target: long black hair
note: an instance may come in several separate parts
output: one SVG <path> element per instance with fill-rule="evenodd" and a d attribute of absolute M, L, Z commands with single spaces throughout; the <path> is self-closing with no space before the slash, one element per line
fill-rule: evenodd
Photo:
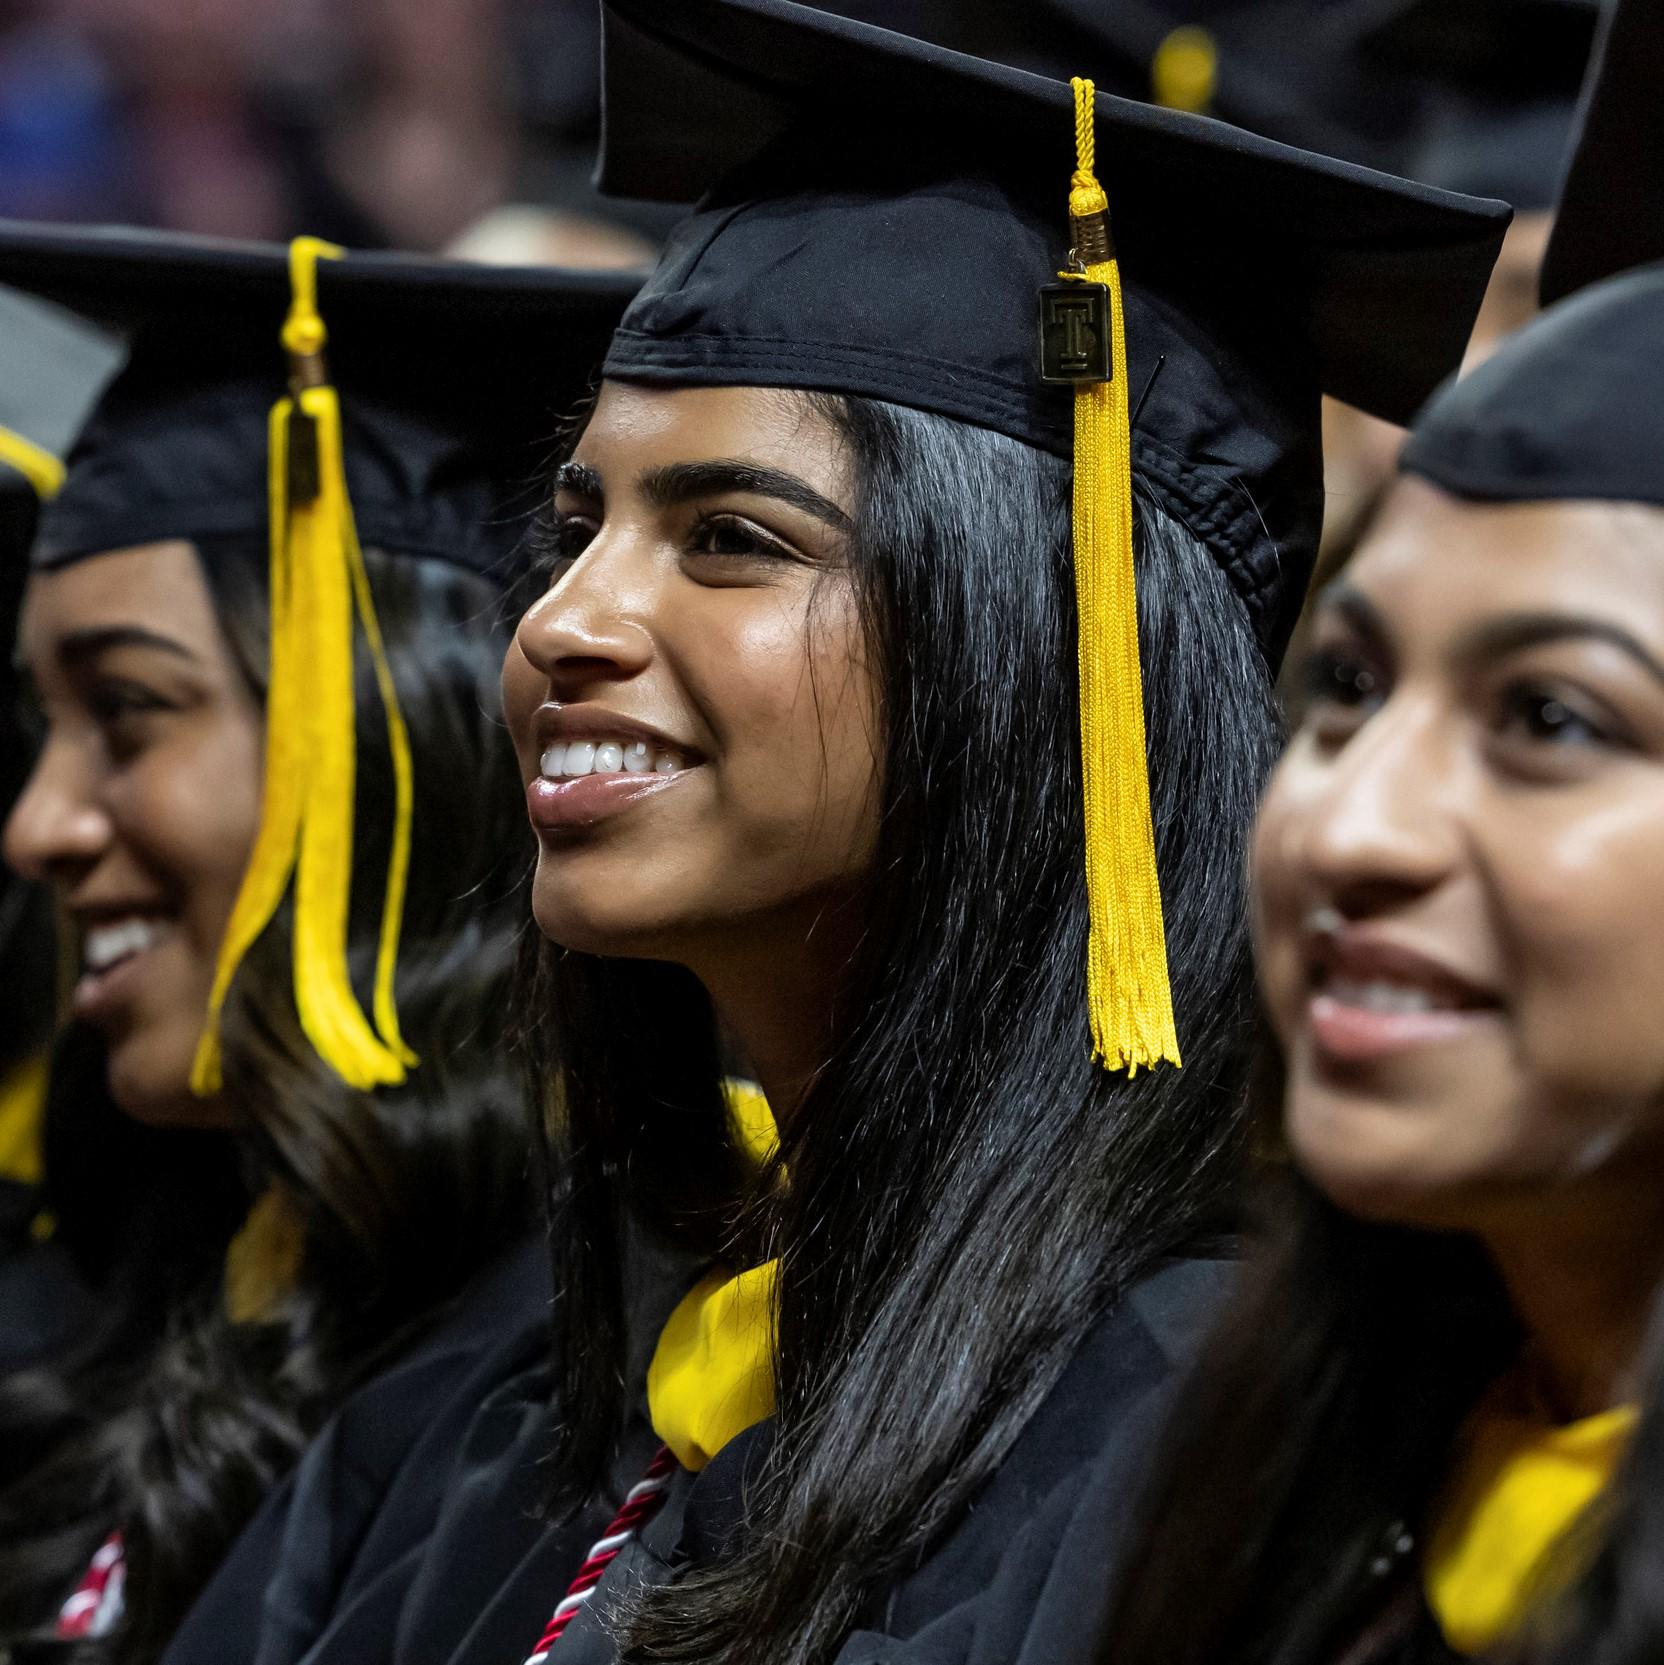
<path fill-rule="evenodd" d="M 153 1659 L 261 1496 L 343 1394 L 443 1305 L 529 1221 L 528 1134 L 519 1082 L 503 1055 L 501 1021 L 524 906 L 519 774 L 499 718 L 496 686 L 505 638 L 496 591 L 484 580 L 446 562 L 365 552 L 415 763 L 416 803 L 398 989 L 402 1028 L 423 1061 L 402 1087 L 358 1093 L 319 1063 L 301 1032 L 293 998 L 287 915 L 281 913 L 251 951 L 233 987 L 222 1030 L 230 1136 L 135 1128 L 111 1143 L 191 1156 L 192 1193 L 170 1182 L 142 1258 L 102 1235 L 91 1194 L 48 1167 L 65 1232 L 108 1280 L 105 1320 L 53 1369 L 13 1377 L 0 1389 L 0 1640 L 49 1639 L 56 1613 L 105 1535 L 120 1530 L 127 1567 L 125 1616 L 115 1631 L 75 1655 L 125 1664 Z M 390 826 L 391 772 L 372 667 L 362 654 L 357 674 L 359 791 L 350 951 L 361 990 L 373 966 Z M 202 561 L 224 631 L 252 689 L 263 696 L 268 610 L 263 551 L 227 540 Z M 259 1198 L 299 1250 L 293 1274 L 263 1312 L 232 1316 L 223 1289 L 227 1242 Z"/>
<path fill-rule="evenodd" d="M 1519 1345 L 1518 1326 L 1499 1278 L 1475 1240 L 1362 1220 L 1339 1209 L 1287 1161 L 1273 1161 L 1262 1178 L 1259 1245 L 1242 1287 L 1220 1319 L 1174 1407 L 1105 1624 L 1103 1657 L 1163 1665 L 1327 1663 L 1388 1600 L 1379 1571 L 1395 1568 L 1394 1545 L 1421 1522 L 1448 1473 L 1461 1423 Z"/>
<path fill-rule="evenodd" d="M 1502 1280 L 1477 1240 L 1362 1220 L 1340 1210 L 1293 1167 L 1277 1162 L 1261 1176 L 1261 1247 L 1240 1295 L 1222 1316 L 1177 1402 L 1147 1488 L 1129 1553 L 1116 1572 L 1099 1657 L 1151 1665 L 1328 1665 L 1389 1600 L 1379 1574 L 1394 1564 L 1393 1545 L 1425 1521 L 1452 1469 L 1461 1428 L 1483 1393 L 1515 1358 L 1524 1336 Z M 1648 1665 L 1664 1656 L 1664 1301 L 1655 1299 L 1637 1435 L 1601 1505 L 1579 1526 L 1590 1572 L 1497 1654 L 1519 1665 Z M 1282 1095 L 1267 1092 L 1267 1138 Z"/>
<path fill-rule="evenodd" d="M 776 1442 L 753 1497 L 755 1529 L 734 1558 L 641 1596 L 621 1644 L 633 1656 L 745 1665 L 807 1665 L 826 1658 L 884 1578 L 911 1561 L 992 1473 L 1089 1328 L 1124 1287 L 1160 1259 L 1229 1223 L 1242 1138 L 1243 1066 L 1252 1008 L 1244 905 L 1247 832 L 1279 736 L 1267 671 L 1245 615 L 1205 547 L 1147 500 L 1140 503 L 1139 594 L 1152 790 L 1184 1070 L 1114 1077 L 1091 1062 L 1083 993 L 1086 923 L 1067 464 L 991 432 L 882 403 L 815 400 L 846 444 L 858 483 L 850 563 L 883 699 L 882 826 L 866 904 L 869 923 L 824 1067 L 782 1134 L 776 1174 L 749 1197 L 725 1128 L 715 1019 L 703 989 L 684 969 L 542 949 L 530 1010 L 533 1067 L 554 1108 L 557 1436 L 571 1489 L 595 1485 L 622 1417 L 622 1304 L 615 1247 L 625 1213 L 732 1263 L 780 1256 Z"/>

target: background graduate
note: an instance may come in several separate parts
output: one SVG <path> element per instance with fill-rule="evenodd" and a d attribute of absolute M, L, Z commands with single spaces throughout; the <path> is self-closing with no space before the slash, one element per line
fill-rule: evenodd
<path fill-rule="evenodd" d="M 131 356 L 95 408 L 35 542 L 18 647 L 40 719 L 38 759 L 5 828 L 8 861 L 52 889 L 76 936 L 75 1025 L 96 1035 L 111 1097 L 156 1140 L 208 1140 L 219 1158 L 176 1203 L 185 1239 L 145 1269 L 167 1296 L 166 1331 L 140 1337 L 117 1310 L 57 1371 L 9 1379 L 0 1406 L 0 1635 L 109 1659 L 151 1659 L 260 1497 L 346 1391 L 411 1348 L 477 1352 L 492 1335 L 489 1291 L 504 1284 L 534 1311 L 547 1279 L 538 1245 L 525 1243 L 527 1132 L 502 1045 L 502 1006 L 521 902 L 511 835 L 518 791 L 494 706 L 515 504 L 634 286 L 628 279 L 479 268 L 111 233 L 1 228 L 3 277 L 125 330 Z M 462 1334 L 432 1322 L 467 1288 Z"/>
<path fill-rule="evenodd" d="M 1035 346 L 1040 289 L 1058 287 L 1057 350 L 1075 349 L 1067 212 L 1078 112 L 1068 86 L 969 61 L 776 0 L 609 6 L 606 176 L 613 189 L 675 196 L 712 187 L 614 338 L 599 399 L 557 481 L 544 535 L 551 588 L 522 621 L 504 669 L 505 702 L 539 839 L 532 912 L 547 939 L 532 1007 L 537 1087 L 555 1106 L 556 1365 L 550 1406 L 496 1396 L 448 1451 L 455 1466 L 438 1525 L 402 1523 L 415 1555 L 366 1570 L 361 1603 L 291 1658 L 816 1660 L 887 1657 L 967 1602 L 1046 1495 L 1070 1488 L 1116 1422 L 1159 1396 L 1219 1275 L 1202 1256 L 1231 1222 L 1249 1009 L 1242 885 L 1247 824 L 1277 738 L 1269 678 L 1317 541 L 1321 384 L 1402 417 L 1459 355 L 1506 215 L 1168 113 L 1082 96 L 1124 264 L 1082 248 L 1125 309 L 1112 382 L 1081 393 L 1041 383 Z M 780 1139 L 759 1167 L 734 1131 L 721 1062 L 736 1053 L 768 1093 Z M 1070 527 L 1076 409 L 1087 437 L 1124 422 L 1076 484 L 1083 523 Z M 1148 791 L 1163 914 L 1117 947 L 1105 934 L 1150 902 Z M 1122 742 L 1119 756 L 1081 747 L 1082 704 Z M 1183 1070 L 1156 1063 L 1169 988 Z M 1259 262 L 1223 281 L 1219 252 L 1243 241 Z M 1077 687 L 1078 579 L 1086 594 L 1086 693 Z M 1139 954 L 1150 982 L 1117 1006 Z M 1139 631 L 1128 586 L 1137 518 Z M 628 1512 L 579 1565 L 638 1480 Z"/>
<path fill-rule="evenodd" d="M 1269 789 L 1255 845 L 1261 983 L 1288 1073 L 1280 1123 L 1291 1161 L 1266 1203 L 1274 1241 L 1180 1403 L 1135 1548 L 1122 1566 L 1099 1657 L 1187 1665 L 1210 1661 L 1427 1661 L 1460 1656 L 1639 1663 L 1664 1651 L 1659 1609 L 1660 1315 L 1664 956 L 1655 924 L 1664 878 L 1664 214 L 1655 89 L 1664 25 L 1656 6 L 1619 5 L 1546 271 L 1551 309 L 1419 416 L 1381 522 L 1316 609 L 1306 717 Z"/>
<path fill-rule="evenodd" d="M 48 893 L 0 866 L 0 985 L 8 994 L 0 1021 L 0 1369 L 40 1358 L 72 1332 L 84 1310 L 81 1284 L 62 1239 L 50 1243 L 42 1193 L 44 1125 L 49 1053 L 59 1017 L 55 927 Z M 0 814 L 10 807 L 28 775 L 29 752 L 18 713 L 17 672 L 10 653 L 40 506 L 62 485 L 64 455 L 99 392 L 121 362 L 119 342 L 41 300 L 0 290 L 0 640 L 9 646 L 0 660 Z"/>

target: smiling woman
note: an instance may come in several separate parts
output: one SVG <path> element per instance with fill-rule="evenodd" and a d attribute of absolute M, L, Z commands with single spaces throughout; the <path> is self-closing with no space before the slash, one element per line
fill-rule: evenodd
<path fill-rule="evenodd" d="M 428 1387 L 536 1323 L 548 1276 L 528 1227 L 527 1127 L 500 1033 L 522 883 L 511 845 L 519 797 L 494 698 L 517 529 L 511 501 L 634 286 L 628 279 L 347 257 L 305 242 L 290 250 L 0 226 L 0 270 L 8 280 L 127 326 L 132 354 L 89 418 L 34 548 L 18 645 L 39 721 L 36 766 L 5 828 L 7 860 L 51 887 L 79 938 L 70 1045 L 95 1037 L 110 1095 L 161 1150 L 205 1129 L 224 1146 L 220 1193 L 169 1195 L 194 1229 L 191 1257 L 116 1269 L 99 1324 L 52 1372 L 0 1382 L 0 1639 L 124 1663 L 154 1660 L 235 1535 L 349 1389 L 412 1368 Z M 505 396 L 504 360 L 539 351 L 548 377 L 519 398 Z M 65 1221 L 84 1207 L 59 1164 L 48 1170 L 49 1197 Z M 436 343 L 415 367 L 392 344 L 425 335 Z"/>
<path fill-rule="evenodd" d="M 1266 1183 L 1270 1247 L 1183 1398 L 1100 1639 L 1100 1657 L 1170 1665 L 1261 1659 L 1284 1665 L 1421 1665 L 1463 1657 L 1640 1665 L 1664 1651 L 1657 1596 L 1664 1403 L 1658 1328 L 1664 1265 L 1664 670 L 1664 269 L 1653 265 L 1565 298 L 1422 412 L 1377 526 L 1315 612 L 1306 715 L 1270 785 L 1255 839 L 1256 942 L 1265 1001 L 1286 1075 L 1277 1139 L 1290 1159 Z"/>
<path fill-rule="evenodd" d="M 1100 1450 L 1153 1418 L 1223 1277 L 1251 1022 L 1244 888 L 1248 819 L 1278 736 L 1269 682 L 1316 543 L 1318 380 L 1333 372 L 1382 410 L 1417 399 L 1454 360 L 1498 230 L 1493 213 L 1196 122 L 952 55 L 782 0 L 608 0 L 608 175 L 619 190 L 699 200 L 613 337 L 599 394 L 556 477 L 540 534 L 549 587 L 522 617 L 503 666 L 503 697 L 535 838 L 536 965 L 525 1006 L 536 1088 L 549 1107 L 555 1264 L 554 1374 L 480 1410 L 416 1569 L 392 1568 L 336 1630 L 355 1665 L 392 1581 L 413 1581 L 396 1629 L 429 1659 L 593 1665 L 622 1658 L 779 1665 L 970 1656 L 976 1603 L 1009 1551 Z M 1205 252 L 1235 213 L 1269 259 L 1248 298 Z M 759 1150 L 736 1129 L 722 1066 L 736 1063 L 764 1089 L 775 1123 Z M 1325 320 L 1356 307 L 1397 338 L 1390 366 Z M 828 146 L 854 104 L 876 115 L 858 140 Z M 1092 175 L 1096 126 L 1113 167 Z M 1108 252 L 1107 193 L 1125 261 Z"/>
<path fill-rule="evenodd" d="M 72 1014 L 105 1034 L 111 1091 L 129 1115 L 166 1124 L 227 1125 L 228 1106 L 192 1095 L 188 1082 L 220 944 L 259 825 L 263 720 L 257 689 L 221 625 L 201 563 L 190 543 L 175 541 L 126 550 L 42 575 L 30 587 L 18 641 L 45 725 L 45 745 L 6 826 L 4 851 L 11 867 L 41 882 L 56 881 L 62 904 L 83 935 L 82 970 L 72 997 Z"/>

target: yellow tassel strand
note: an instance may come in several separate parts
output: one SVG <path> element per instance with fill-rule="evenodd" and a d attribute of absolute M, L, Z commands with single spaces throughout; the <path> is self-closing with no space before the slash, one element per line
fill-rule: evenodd
<path fill-rule="evenodd" d="M 1069 199 L 1076 249 L 1086 265 L 1077 276 L 1109 291 L 1112 379 L 1080 386 L 1075 395 L 1073 534 L 1079 617 L 1079 673 L 1089 915 L 1088 998 L 1094 1057 L 1110 1068 L 1136 1071 L 1161 1061 L 1181 1063 L 1173 1013 L 1149 791 L 1134 569 L 1131 437 L 1121 278 L 1108 236 L 1108 200 L 1095 175 L 1095 89 L 1091 80 L 1074 79 L 1077 161 Z"/>
<path fill-rule="evenodd" d="M 16 431 L 0 425 L 0 463 L 9 466 L 22 476 L 42 502 L 50 500 L 61 489 L 65 476 L 65 467 L 59 458 Z"/>
<path fill-rule="evenodd" d="M 320 1058 L 355 1089 L 400 1083 L 416 1060 L 399 1033 L 394 982 L 408 868 L 413 806 L 413 771 L 407 734 L 388 665 L 346 489 L 339 398 L 326 377 L 322 355 L 328 336 L 316 306 L 316 261 L 342 252 L 315 239 L 301 238 L 291 246 L 292 305 L 282 333 L 293 371 L 291 392 L 275 405 L 270 419 L 271 647 L 262 822 L 219 954 L 207 1021 L 193 1068 L 192 1089 L 205 1096 L 221 1089 L 218 1022 L 236 970 L 294 882 L 294 989 L 301 1026 Z M 353 669 L 353 619 L 356 610 L 369 646 L 386 717 L 395 788 L 394 823 L 375 976 L 373 1028 L 351 986 L 347 949 L 356 790 L 356 726 Z"/>

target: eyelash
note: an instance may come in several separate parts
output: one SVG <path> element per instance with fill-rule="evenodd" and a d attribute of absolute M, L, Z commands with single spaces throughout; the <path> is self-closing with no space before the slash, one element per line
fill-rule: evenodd
<path fill-rule="evenodd" d="M 746 560 L 793 560 L 790 550 L 731 511 L 700 514 L 689 531 L 690 554 L 713 559 Z M 532 568 L 547 585 L 555 582 L 582 553 L 598 532 L 594 522 L 584 515 L 562 513 L 552 509 L 536 518 L 528 534 L 528 546 Z M 721 531 L 731 533 L 741 548 L 719 549 L 696 547 L 702 538 Z"/>
<path fill-rule="evenodd" d="M 1541 678 L 1520 677 L 1504 685 L 1494 702 L 1494 733 L 1502 740 L 1553 748 L 1584 746 L 1622 747 L 1631 743 L 1618 724 L 1591 713 L 1586 700 L 1579 700 Z M 1386 697 L 1385 677 L 1355 650 L 1331 648 L 1314 650 L 1307 663 L 1304 677 L 1308 702 L 1307 723 L 1329 744 L 1341 742 L 1359 727 Z"/>
<path fill-rule="evenodd" d="M 1567 696 L 1541 680 L 1522 678 L 1504 688 L 1498 701 L 1499 731 L 1505 738 L 1517 738 L 1529 743 L 1555 747 L 1591 745 L 1612 748 L 1624 747 L 1631 742 L 1615 723 L 1590 713 L 1586 703 Z"/>

